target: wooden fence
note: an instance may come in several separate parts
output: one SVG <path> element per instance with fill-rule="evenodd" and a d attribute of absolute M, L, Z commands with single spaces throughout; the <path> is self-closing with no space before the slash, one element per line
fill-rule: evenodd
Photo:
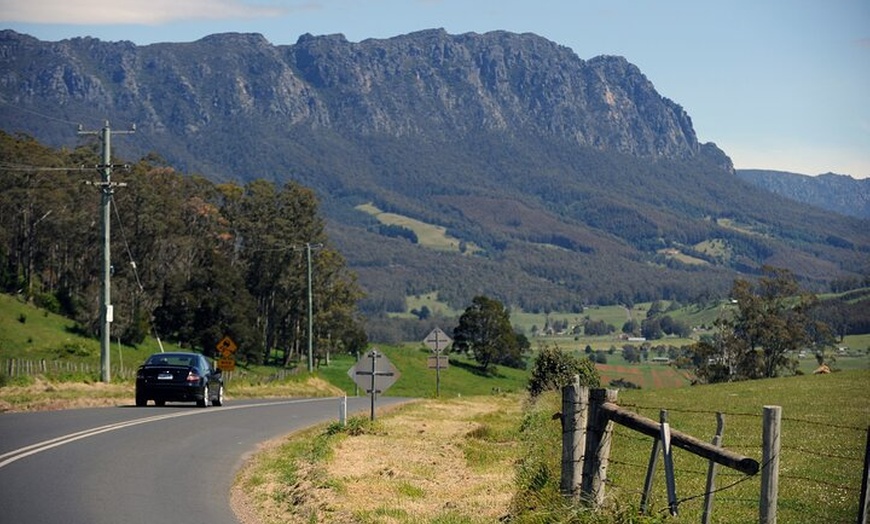
<path fill-rule="evenodd" d="M 51 376 L 78 374 L 99 376 L 101 371 L 100 364 L 66 360 L 28 359 L 4 359 L 0 368 L 0 373 L 10 377 L 34 376 L 38 375 Z M 123 380 L 133 380 L 138 366 L 132 367 L 119 364 L 111 366 L 111 377 Z M 279 369 L 269 376 L 258 377 L 258 382 L 263 383 L 283 380 L 299 373 L 299 367 L 285 369 Z M 246 378 L 246 371 L 224 371 L 223 376 L 225 383 L 237 378 Z"/>
<path fill-rule="evenodd" d="M 662 411 L 661 420 L 657 422 L 622 408 L 616 404 L 618 391 L 611 389 L 590 389 L 579 386 L 579 376 L 574 383 L 562 389 L 562 473 L 560 485 L 562 493 L 580 502 L 596 507 L 602 506 L 614 423 L 652 437 L 654 441 L 641 502 L 641 510 L 645 511 L 660 450 L 664 458 L 669 510 L 673 516 L 677 514 L 676 484 L 671 456 L 672 447 L 680 448 L 709 460 L 708 487 L 705 501 L 704 522 L 709 522 L 709 509 L 712 498 L 716 463 L 749 475 L 755 475 L 760 469 L 758 462 L 720 447 L 715 443 L 709 444 L 691 436 L 672 429 L 667 422 L 667 411 Z M 781 411 L 778 406 L 765 407 L 764 440 L 761 499 L 758 517 L 763 524 L 776 523 L 776 504 Z"/>
<path fill-rule="evenodd" d="M 723 424 L 721 413 L 717 415 L 717 435 L 710 444 L 671 428 L 667 421 L 667 411 L 663 409 L 657 422 L 616 405 L 618 390 L 590 389 L 579 386 L 579 375 L 572 384 L 562 389 L 562 463 L 560 487 L 562 493 L 578 502 L 596 507 L 603 505 L 614 423 L 654 438 L 641 501 L 641 512 L 646 512 L 652 484 L 652 478 L 660 453 L 664 460 L 669 510 L 672 515 L 677 515 L 678 507 L 671 450 L 676 447 L 709 460 L 702 524 L 710 522 L 712 502 L 715 486 L 716 467 L 721 465 L 751 476 L 761 473 L 761 492 L 759 498 L 759 523 L 772 524 L 776 522 L 782 413 L 780 406 L 764 406 L 762 416 L 762 463 L 720 447 Z M 870 430 L 868 430 L 867 453 L 865 457 L 864 483 L 862 487 L 858 524 L 867 524 L 868 476 L 870 465 Z"/>
<path fill-rule="evenodd" d="M 52 360 L 42 359 L 38 360 L 22 359 L 3 359 L 0 372 L 8 377 L 14 377 L 42 375 L 46 376 L 70 374 L 93 374 L 99 376 L 101 370 L 99 364 L 66 360 Z M 135 378 L 136 368 L 132 368 L 118 365 L 112 367 L 112 376 L 122 379 L 130 379 Z"/>

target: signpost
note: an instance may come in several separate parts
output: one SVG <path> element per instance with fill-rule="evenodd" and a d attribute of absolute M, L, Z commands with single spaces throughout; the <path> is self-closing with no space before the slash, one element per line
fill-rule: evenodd
<path fill-rule="evenodd" d="M 222 371 L 234 371 L 235 367 L 235 361 L 234 354 L 237 349 L 237 346 L 233 340 L 228 336 L 224 336 L 216 346 L 220 354 L 220 357 L 218 361 L 218 368 Z"/>
<path fill-rule="evenodd" d="M 436 370 L 436 397 L 440 397 L 440 372 L 442 368 L 446 369 L 448 366 L 448 358 L 441 355 L 441 351 L 445 349 L 452 343 L 452 339 L 439 328 L 437 327 L 427 335 L 423 342 L 432 350 L 434 356 L 428 358 L 428 367 Z"/>
<path fill-rule="evenodd" d="M 377 394 L 386 391 L 401 375 L 387 357 L 374 348 L 366 355 L 366 359 L 361 359 L 347 372 L 351 379 L 361 388 L 370 394 L 371 404 L 370 419 L 375 421 L 375 406 Z"/>

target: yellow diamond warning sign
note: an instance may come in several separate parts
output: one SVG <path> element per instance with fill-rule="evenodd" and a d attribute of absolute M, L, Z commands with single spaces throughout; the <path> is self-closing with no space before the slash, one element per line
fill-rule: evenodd
<path fill-rule="evenodd" d="M 220 353 L 224 357 L 228 357 L 232 355 L 236 350 L 237 346 L 233 340 L 228 336 L 224 336 L 221 340 L 216 347 Z"/>

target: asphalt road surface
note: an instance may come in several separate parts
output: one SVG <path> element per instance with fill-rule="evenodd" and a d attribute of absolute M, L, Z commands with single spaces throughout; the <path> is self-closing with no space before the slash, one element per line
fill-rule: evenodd
<path fill-rule="evenodd" d="M 136 524 L 140 523 L 239 524 L 229 506 L 229 494 L 235 474 L 245 458 L 262 442 L 324 421 L 338 420 L 340 404 L 339 398 L 242 401 L 226 402 L 223 407 L 198 408 L 183 404 L 144 408 L 126 407 L 82 409 L 48 412 L 0 414 L 0 524 Z M 370 400 L 365 397 L 347 398 L 348 415 L 370 413 Z M 377 408 L 399 403 L 404 399 L 379 398 Z"/>

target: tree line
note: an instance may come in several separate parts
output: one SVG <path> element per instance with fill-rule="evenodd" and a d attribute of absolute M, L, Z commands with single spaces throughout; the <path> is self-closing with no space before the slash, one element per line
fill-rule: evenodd
<path fill-rule="evenodd" d="M 176 172 L 158 157 L 151 154 L 123 170 L 115 169 L 112 181 L 120 183 L 111 198 L 111 292 L 113 309 L 112 338 L 134 346 L 150 334 L 211 355 L 222 336 L 230 336 L 239 345 L 239 359 L 256 363 L 274 361 L 286 365 L 301 355 L 308 341 L 308 269 L 310 253 L 314 345 L 322 350 L 357 352 L 368 344 L 362 320 L 355 307 L 363 293 L 339 252 L 330 245 L 313 191 L 293 182 L 280 186 L 261 179 L 244 184 L 218 183 Z M 98 334 L 103 240 L 100 225 L 100 191 L 90 183 L 100 179 L 95 169 L 100 160 L 96 144 L 55 151 L 26 136 L 0 133 L 0 286 L 4 292 L 22 295 L 43 307 L 75 319 L 77 328 L 88 334 Z"/>

